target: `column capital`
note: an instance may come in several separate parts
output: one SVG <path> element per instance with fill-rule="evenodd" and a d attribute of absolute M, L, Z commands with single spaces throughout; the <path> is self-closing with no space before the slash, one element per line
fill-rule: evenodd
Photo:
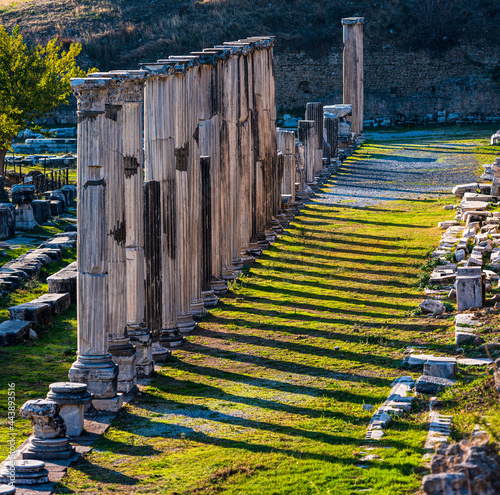
<path fill-rule="evenodd" d="M 364 17 L 350 17 L 346 18 L 342 18 L 341 22 L 343 26 L 344 25 L 347 25 L 364 24 L 365 20 L 364 21 Z"/>
<path fill-rule="evenodd" d="M 75 78 L 71 79 L 71 84 L 73 92 L 77 98 L 78 111 L 81 112 L 104 113 L 107 94 L 112 79 L 108 77 L 88 77 L 86 78 Z"/>

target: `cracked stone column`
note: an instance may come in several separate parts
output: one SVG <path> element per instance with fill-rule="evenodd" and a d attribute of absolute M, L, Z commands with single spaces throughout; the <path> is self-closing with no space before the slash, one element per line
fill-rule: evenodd
<path fill-rule="evenodd" d="M 108 335 L 107 231 L 105 214 L 106 210 L 106 171 L 107 165 L 104 160 L 104 136 L 106 116 L 105 109 L 108 88 L 111 82 L 111 78 L 81 78 L 71 80 L 72 87 L 78 102 L 78 180 L 78 283 L 77 323 L 78 327 L 78 358 L 69 371 L 70 381 L 88 384 L 88 391 L 93 394 L 98 401 L 101 409 L 118 410 L 123 401 L 122 395 L 117 393 L 118 366 L 114 363 L 109 352 Z"/>
<path fill-rule="evenodd" d="M 106 106 L 105 104 L 106 117 L 103 137 L 106 139 L 104 149 L 107 164 L 105 175 L 107 185 L 106 194 L 106 228 L 107 232 L 108 314 L 109 350 L 119 368 L 118 383 L 118 388 L 120 392 L 128 393 L 136 389 L 137 379 L 135 348 L 130 341 L 127 331 L 127 302 L 126 279 L 127 275 L 126 250 L 125 203 L 125 181 L 123 151 L 122 107 L 126 94 L 131 88 L 125 77 L 110 73 L 111 81 L 108 89 Z"/>
<path fill-rule="evenodd" d="M 201 239 L 202 235 L 201 224 L 201 182 L 199 140 L 199 108 L 200 76 L 199 57 L 195 55 L 185 55 L 183 56 L 171 56 L 168 60 L 176 61 L 176 69 L 183 79 L 182 88 L 183 94 L 177 100 L 182 103 L 178 113 L 179 139 L 178 145 L 187 152 L 187 173 L 188 193 L 187 210 L 183 213 L 187 218 L 186 226 L 185 261 L 180 258 L 179 263 L 180 287 L 186 286 L 186 290 L 190 300 L 190 310 L 191 316 L 203 316 L 206 312 L 201 293 L 201 260 L 202 252 Z M 183 249 L 180 245 L 179 252 L 182 257 Z M 191 326 L 189 332 L 195 327 Z"/>
<path fill-rule="evenodd" d="M 201 180 L 201 191 L 202 207 L 201 211 L 202 239 L 202 251 L 203 255 L 201 261 L 201 283 L 202 297 L 206 308 L 213 308 L 217 306 L 218 298 L 215 294 L 211 284 L 212 278 L 212 222 L 211 199 L 211 160 L 209 156 L 200 156 Z"/>
<path fill-rule="evenodd" d="M 228 289 L 227 284 L 222 275 L 221 236 L 222 225 L 221 196 L 221 171 L 220 138 L 219 95 L 218 86 L 218 72 L 221 64 L 217 51 L 208 49 L 202 52 L 192 52 L 199 57 L 200 71 L 199 116 L 199 147 L 200 155 L 210 157 L 210 186 L 211 198 L 210 203 L 211 215 L 210 219 L 211 225 L 211 290 L 218 296 L 225 294 Z M 212 300 L 211 294 L 207 294 L 208 300 Z"/>
<path fill-rule="evenodd" d="M 355 133 L 357 137 L 362 137 L 363 131 L 364 98 L 363 71 L 363 31 L 364 17 L 351 17 L 342 19 L 344 48 L 343 57 L 343 104 L 352 104 L 352 115 L 350 119 L 352 124 L 351 131 Z"/>
<path fill-rule="evenodd" d="M 337 163 L 338 161 L 338 143 L 339 123 L 339 119 L 338 117 L 328 113 L 325 113 L 324 118 L 324 126 L 326 137 L 326 141 L 330 147 L 330 153 L 331 161 Z"/>
<path fill-rule="evenodd" d="M 177 318 L 177 203 L 176 180 L 175 139 L 175 116 L 172 110 L 175 105 L 174 63 L 164 63 L 144 64 L 143 68 L 148 71 L 144 94 L 144 138 L 146 190 L 148 194 L 147 212 L 149 222 L 159 225 L 158 237 L 148 237 L 148 253 L 158 258 L 156 263 L 148 262 L 150 267 L 160 266 L 161 278 L 161 301 L 158 305 L 161 309 L 161 327 L 159 343 L 167 347 L 179 347 L 185 338 L 179 332 Z M 156 314 L 154 301 L 147 303 L 153 305 L 152 312 Z M 152 278 L 154 274 L 147 275 Z"/>
<path fill-rule="evenodd" d="M 288 131 L 280 129 L 277 132 L 277 144 L 278 152 L 282 152 L 284 157 L 283 178 L 281 185 L 281 194 L 291 196 L 290 201 L 292 204 L 295 200 L 296 165 L 295 162 L 295 133 L 292 131 Z"/>
<path fill-rule="evenodd" d="M 305 120 L 314 121 L 315 145 L 314 164 L 313 166 L 314 176 L 319 178 L 323 169 L 323 104 L 318 102 L 311 102 L 306 104 Z"/>
<path fill-rule="evenodd" d="M 145 200 L 144 181 L 143 120 L 144 111 L 143 107 L 145 76 L 145 71 L 131 71 L 123 73 L 124 81 L 122 85 L 123 98 L 122 113 L 122 132 L 125 185 L 126 265 L 127 297 L 127 329 L 131 342 L 135 345 L 137 355 L 136 366 L 138 377 L 150 377 L 154 370 L 154 364 L 152 352 L 152 335 L 145 323 L 145 256 L 144 249 L 145 243 L 144 206 Z"/>
<path fill-rule="evenodd" d="M 303 120 L 298 122 L 298 138 L 304 147 L 304 156 L 305 178 L 306 182 L 312 189 L 317 191 L 317 185 L 315 181 L 314 168 L 316 149 L 316 139 L 314 125 L 314 121 Z"/>

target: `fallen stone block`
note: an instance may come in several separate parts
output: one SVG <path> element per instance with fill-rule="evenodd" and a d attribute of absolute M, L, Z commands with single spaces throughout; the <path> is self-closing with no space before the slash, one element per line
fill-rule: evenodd
<path fill-rule="evenodd" d="M 18 320 L 29 321 L 35 324 L 48 323 L 52 320 L 51 316 L 52 312 L 50 304 L 29 302 L 8 308 L 11 320 Z"/>
<path fill-rule="evenodd" d="M 456 381 L 450 379 L 425 375 L 420 376 L 416 381 L 415 388 L 416 392 L 420 393 L 429 394 L 436 394 L 445 388 L 454 385 Z"/>
<path fill-rule="evenodd" d="M 71 303 L 71 298 L 69 293 L 54 293 L 52 294 L 45 294 L 32 301 L 32 303 L 37 303 L 48 304 L 51 306 L 52 314 L 56 314 L 58 315 L 64 313 L 69 307 Z"/>
<path fill-rule="evenodd" d="M 438 315 L 443 314 L 446 310 L 444 304 L 436 300 L 429 299 L 422 301 L 419 305 L 419 307 L 424 314 L 431 314 Z"/>
<path fill-rule="evenodd" d="M 29 332 L 32 327 L 32 323 L 28 321 L 10 320 L 0 323 L 0 346 L 15 344 L 25 339 L 29 336 Z"/>
<path fill-rule="evenodd" d="M 467 488 L 467 477 L 465 473 L 438 473 L 424 476 L 422 483 L 422 490 L 428 495 L 465 495 L 469 492 Z M 463 493 L 462 489 L 467 489 L 467 491 Z"/>
<path fill-rule="evenodd" d="M 40 224 L 47 222 L 51 218 L 50 209 L 50 201 L 44 200 L 35 200 L 31 203 L 33 210 L 34 215 L 37 223 Z"/>
<path fill-rule="evenodd" d="M 456 329 L 455 334 L 455 341 L 457 345 L 474 345 L 475 340 L 476 342 L 477 335 L 473 333 L 464 331 L 457 331 Z"/>
<path fill-rule="evenodd" d="M 72 302 L 76 302 L 77 278 L 77 272 L 76 261 L 63 269 L 47 278 L 47 281 L 49 289 L 49 293 L 69 293 Z"/>
<path fill-rule="evenodd" d="M 465 268 L 458 268 L 457 271 L 456 287 L 457 293 L 457 311 L 464 311 L 473 308 L 482 308 L 484 304 L 484 283 L 482 275 L 481 267 L 469 267 Z"/>
<path fill-rule="evenodd" d="M 456 185 L 452 190 L 452 194 L 453 194 L 458 197 L 463 197 L 463 195 L 467 192 L 477 192 L 478 187 L 478 183 L 468 183 L 470 184 L 466 184 Z"/>
<path fill-rule="evenodd" d="M 456 376 L 456 358 L 438 357 L 433 356 L 427 360 L 424 364 L 424 375 L 427 376 L 446 378 L 450 379 Z"/>

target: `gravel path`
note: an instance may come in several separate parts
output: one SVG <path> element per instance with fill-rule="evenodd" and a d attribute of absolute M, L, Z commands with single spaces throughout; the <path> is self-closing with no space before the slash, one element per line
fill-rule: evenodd
<path fill-rule="evenodd" d="M 440 135 L 438 139 L 430 132 L 416 140 L 394 139 L 366 144 L 357 151 L 355 160 L 350 160 L 344 163 L 339 174 L 333 178 L 333 187 L 318 197 L 317 201 L 326 204 L 349 204 L 349 206 L 361 206 L 374 205 L 381 201 L 403 199 L 417 199 L 423 195 L 450 194 L 450 188 L 459 183 L 464 183 L 476 180 L 474 174 L 477 163 L 470 153 L 477 143 L 471 141 L 461 142 L 455 137 L 456 141 L 452 141 L 452 137 Z M 381 136 L 375 135 L 372 137 L 380 139 Z"/>

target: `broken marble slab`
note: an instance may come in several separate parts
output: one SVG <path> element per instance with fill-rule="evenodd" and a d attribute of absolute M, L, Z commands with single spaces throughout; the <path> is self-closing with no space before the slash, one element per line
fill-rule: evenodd
<path fill-rule="evenodd" d="M 383 437 L 383 430 L 392 420 L 392 416 L 400 416 L 411 408 L 411 404 L 414 397 L 408 395 L 412 390 L 415 384 L 414 380 L 409 376 L 402 376 L 392 382 L 392 387 L 387 400 L 376 411 L 369 423 L 367 433 L 365 438 L 369 440 L 377 440 Z"/>
<path fill-rule="evenodd" d="M 28 338 L 30 329 L 32 328 L 32 323 L 28 321 L 11 320 L 7 320 L 0 324 L 0 346 L 10 345 L 18 343 L 27 338 Z"/>
<path fill-rule="evenodd" d="M 488 194 L 468 192 L 464 194 L 463 199 L 465 201 L 479 201 L 491 203 L 491 202 L 496 201 L 496 197 Z"/>
<path fill-rule="evenodd" d="M 453 416 L 443 415 L 435 411 L 431 411 L 429 415 L 429 426 L 427 438 L 424 448 L 425 450 L 434 451 L 438 444 L 447 442 L 451 433 L 452 417 Z"/>
<path fill-rule="evenodd" d="M 477 192 L 479 186 L 477 182 L 475 183 L 462 184 L 454 186 L 451 193 L 458 197 L 463 197 L 466 192 L 473 192 L 473 193 Z"/>
<path fill-rule="evenodd" d="M 442 302 L 435 300 L 431 299 L 427 299 L 423 301 L 419 304 L 420 310 L 425 314 L 442 315 L 446 310 L 446 308 Z"/>
<path fill-rule="evenodd" d="M 455 378 L 456 374 L 456 369 L 457 365 L 456 358 L 446 357 L 440 357 L 432 356 L 424 363 L 423 372 L 424 376 L 430 376 L 451 379 Z"/>
<path fill-rule="evenodd" d="M 64 313 L 69 307 L 71 303 L 70 293 L 51 293 L 45 294 L 30 302 L 35 303 L 50 304 L 52 313 L 58 315 Z"/>
<path fill-rule="evenodd" d="M 470 201 L 462 201 L 459 206 L 459 209 L 463 212 L 470 211 L 477 212 L 482 210 L 486 210 L 489 208 L 490 204 L 489 202 L 483 201 L 477 201 L 474 200 Z"/>
<path fill-rule="evenodd" d="M 456 382 L 455 380 L 432 376 L 423 375 L 416 380 L 415 388 L 416 392 L 421 393 L 434 395 L 438 393 L 442 390 L 447 387 L 453 386 Z"/>
<path fill-rule="evenodd" d="M 438 222 L 438 227 L 444 230 L 450 228 L 448 227 L 459 225 L 459 222 L 456 220 L 448 220 L 444 221 Z"/>
<path fill-rule="evenodd" d="M 35 324 L 42 324 L 50 323 L 52 320 L 51 316 L 52 312 L 51 305 L 46 303 L 31 302 L 13 306 L 8 308 L 11 320 L 29 321 Z"/>
<path fill-rule="evenodd" d="M 457 358 L 457 363 L 458 365 L 469 366 L 486 366 L 492 364 L 493 362 L 494 361 L 489 358 Z"/>

